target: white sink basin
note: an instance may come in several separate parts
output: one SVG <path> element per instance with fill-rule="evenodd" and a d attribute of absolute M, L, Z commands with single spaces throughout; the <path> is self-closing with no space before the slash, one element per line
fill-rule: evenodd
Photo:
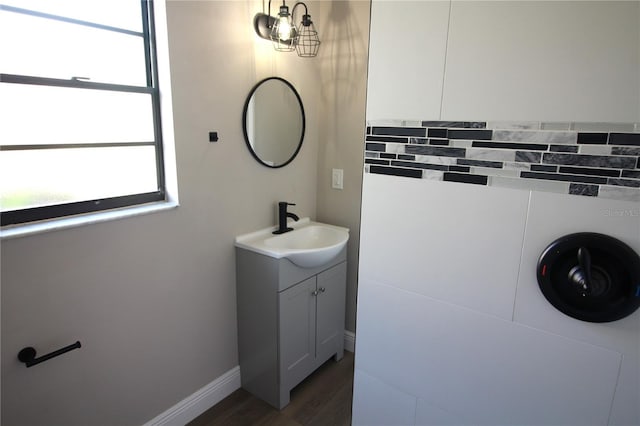
<path fill-rule="evenodd" d="M 259 253 L 275 258 L 286 258 L 300 267 L 309 268 L 317 267 L 325 264 L 338 255 L 349 239 L 349 230 L 345 228 L 311 221 L 308 217 L 295 222 L 289 222 L 288 226 L 295 229 L 283 234 L 275 235 L 271 233 L 278 227 L 270 228 L 236 237 L 235 245 Z"/>

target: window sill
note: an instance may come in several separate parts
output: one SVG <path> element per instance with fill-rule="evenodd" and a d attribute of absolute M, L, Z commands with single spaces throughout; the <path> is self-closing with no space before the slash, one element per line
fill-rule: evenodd
<path fill-rule="evenodd" d="M 108 211 L 104 211 L 64 218 L 60 218 L 26 224 L 12 225 L 0 229 L 0 240 L 29 236 L 54 231 L 83 226 L 98 223 L 153 213 L 177 208 L 180 205 L 174 201 L 164 201 L 162 202 L 152 203 Z"/>

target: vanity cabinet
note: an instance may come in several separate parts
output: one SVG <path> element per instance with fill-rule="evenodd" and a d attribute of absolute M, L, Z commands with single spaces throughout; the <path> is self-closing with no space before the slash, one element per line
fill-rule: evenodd
<path fill-rule="evenodd" d="M 346 247 L 328 264 L 314 268 L 300 268 L 286 259 L 277 259 L 240 248 L 236 248 L 237 295 L 239 350 L 241 380 L 243 388 L 276 408 L 281 409 L 288 404 L 290 391 L 316 369 L 331 357 L 338 361 L 344 356 L 344 327 L 346 292 Z"/>

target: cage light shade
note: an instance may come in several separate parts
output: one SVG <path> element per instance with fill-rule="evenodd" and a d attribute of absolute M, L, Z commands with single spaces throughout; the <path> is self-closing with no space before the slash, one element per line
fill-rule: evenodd
<path fill-rule="evenodd" d="M 284 5 L 280 7 L 280 11 L 271 29 L 270 38 L 272 41 L 274 49 L 278 51 L 293 51 L 295 48 L 295 44 L 297 37 L 297 31 L 293 22 L 287 6 Z"/>
<path fill-rule="evenodd" d="M 319 50 L 320 42 L 317 31 L 313 23 L 309 20 L 304 21 L 299 25 L 295 49 L 299 57 L 313 57 L 317 56 Z"/>

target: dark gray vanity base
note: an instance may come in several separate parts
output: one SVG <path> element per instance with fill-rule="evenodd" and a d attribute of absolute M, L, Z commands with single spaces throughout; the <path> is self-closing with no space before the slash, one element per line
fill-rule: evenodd
<path fill-rule="evenodd" d="M 277 259 L 240 248 L 236 248 L 236 266 L 239 362 L 242 388 L 280 410 L 288 404 L 290 390 L 331 357 L 340 360 L 344 352 L 344 318 L 346 294 L 346 247 L 330 263 L 317 268 L 301 268 L 286 259 Z"/>

